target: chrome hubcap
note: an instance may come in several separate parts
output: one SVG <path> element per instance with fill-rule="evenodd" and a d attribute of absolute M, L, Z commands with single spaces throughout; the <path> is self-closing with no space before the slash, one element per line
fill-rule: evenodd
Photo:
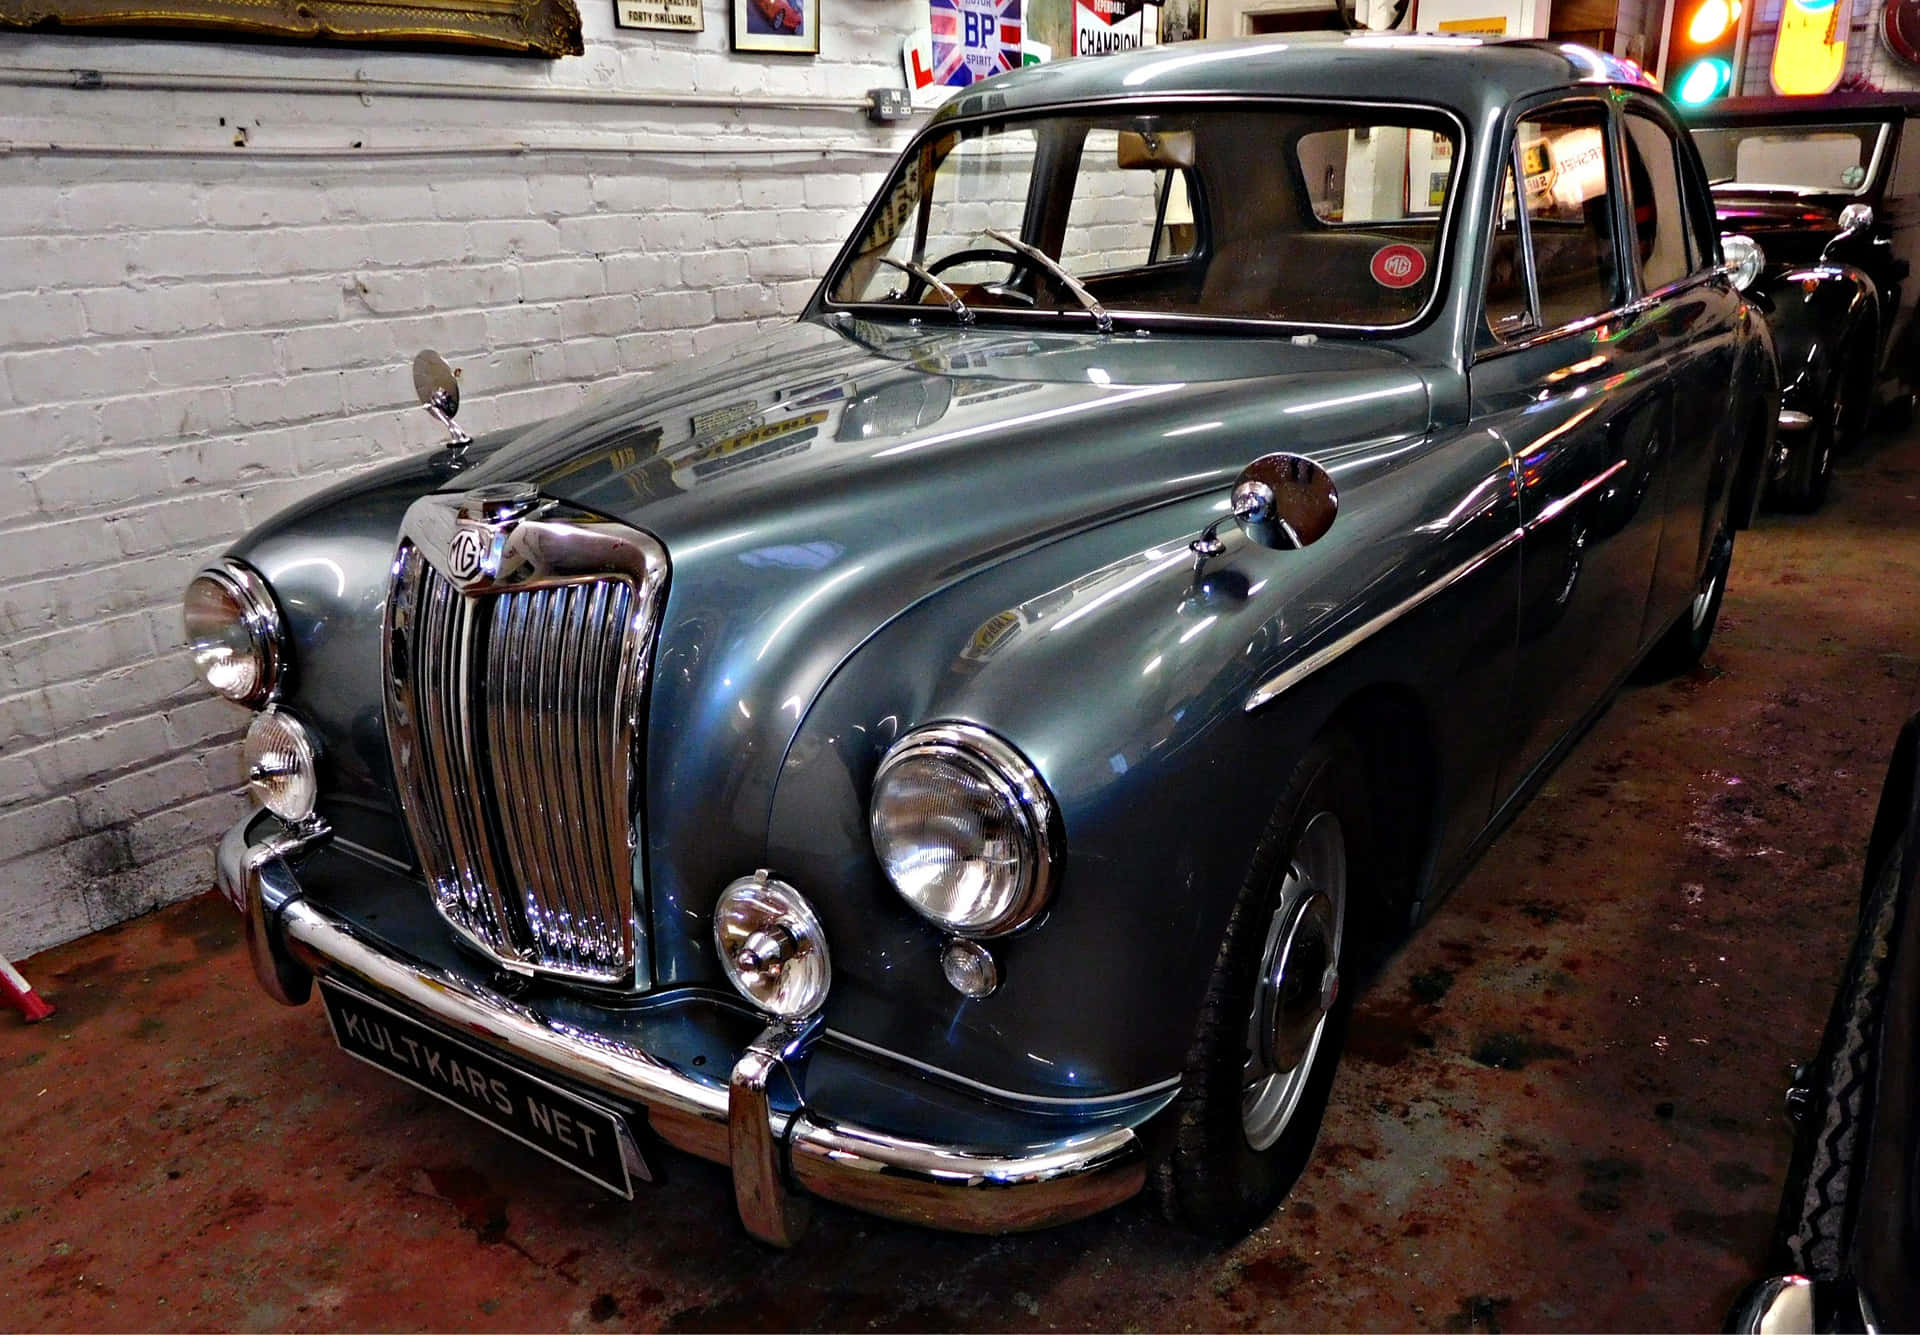
<path fill-rule="evenodd" d="M 1703 626 L 1713 607 L 1715 598 L 1722 577 L 1717 562 L 1693 601 L 1691 607 L 1692 625 L 1697 630 Z"/>
<path fill-rule="evenodd" d="M 1277 1141 L 1289 1123 L 1306 1088 L 1329 1013 L 1337 998 L 1347 870 L 1344 839 L 1338 820 L 1329 812 L 1320 812 L 1306 825 L 1295 849 L 1264 944 L 1259 979 L 1247 1032 L 1248 1057 L 1243 1078 L 1242 1115 L 1244 1133 L 1251 1148 L 1264 1151 Z"/>

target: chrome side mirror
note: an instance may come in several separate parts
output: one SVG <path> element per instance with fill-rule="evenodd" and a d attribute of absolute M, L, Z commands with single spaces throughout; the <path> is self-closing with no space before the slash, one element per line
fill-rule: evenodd
<path fill-rule="evenodd" d="M 1330 475 L 1318 464 L 1297 454 L 1277 453 L 1258 457 L 1243 470 L 1230 493 L 1230 515 L 1250 540 L 1272 550 L 1298 550 L 1320 540 L 1333 525 L 1338 509 L 1338 491 Z M 1190 547 L 1201 563 L 1225 550 L 1217 532 L 1225 518 L 1213 522 Z"/>
<path fill-rule="evenodd" d="M 1759 277 L 1764 267 L 1765 259 L 1762 249 L 1751 237 L 1735 234 L 1722 238 L 1723 254 L 1727 270 L 1736 289 L 1743 292 L 1748 290 Z"/>
<path fill-rule="evenodd" d="M 431 349 L 421 351 L 412 363 L 413 384 L 422 406 L 448 430 L 448 445 L 459 458 L 473 438 L 453 420 L 461 402 L 457 375 L 441 355 Z"/>
<path fill-rule="evenodd" d="M 1845 206 L 1838 216 L 1839 231 L 1827 244 L 1822 253 L 1824 263 L 1838 246 L 1872 227 L 1875 217 L 1872 207 L 1866 203 L 1856 202 Z"/>

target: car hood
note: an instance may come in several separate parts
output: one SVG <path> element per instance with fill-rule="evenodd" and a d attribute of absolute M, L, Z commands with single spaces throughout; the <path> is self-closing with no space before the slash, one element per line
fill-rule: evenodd
<path fill-rule="evenodd" d="M 1125 337 L 875 326 L 802 322 L 751 338 L 693 367 L 647 381 L 572 416 L 537 427 L 448 487 L 512 480 L 650 532 L 667 546 L 671 568 L 652 676 L 647 766 L 651 895 L 656 923 L 700 913 L 720 884 L 755 867 L 782 755 L 817 694 L 841 663 L 893 617 L 1031 549 L 1148 509 L 1219 492 L 1257 455 L 1282 448 L 1327 458 L 1426 431 L 1430 412 L 1426 378 L 1401 354 L 1377 345 L 1277 338 Z"/>
<path fill-rule="evenodd" d="M 1781 191 L 1736 190 L 1720 186 L 1713 191 L 1717 223 L 1722 234 L 1747 234 L 1760 243 L 1770 268 L 1808 263 L 1817 260 L 1823 247 L 1839 229 L 1838 211 L 1854 200 L 1851 196 L 1804 194 Z"/>

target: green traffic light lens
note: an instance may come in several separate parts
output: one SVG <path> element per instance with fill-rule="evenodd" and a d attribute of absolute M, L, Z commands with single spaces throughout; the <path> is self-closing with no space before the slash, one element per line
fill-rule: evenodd
<path fill-rule="evenodd" d="M 1697 62 L 1687 70 L 1677 85 L 1677 100 L 1686 105 L 1701 105 L 1725 93 L 1732 83 L 1732 68 L 1728 61 L 1717 58 L 1707 58 Z"/>

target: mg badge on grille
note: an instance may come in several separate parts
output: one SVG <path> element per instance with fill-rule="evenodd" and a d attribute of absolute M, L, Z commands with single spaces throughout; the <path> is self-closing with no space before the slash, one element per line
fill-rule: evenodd
<path fill-rule="evenodd" d="M 455 530 L 448 549 L 449 573 L 456 579 L 462 581 L 470 580 L 481 572 L 489 543 L 490 531 L 478 526 L 462 525 Z"/>

